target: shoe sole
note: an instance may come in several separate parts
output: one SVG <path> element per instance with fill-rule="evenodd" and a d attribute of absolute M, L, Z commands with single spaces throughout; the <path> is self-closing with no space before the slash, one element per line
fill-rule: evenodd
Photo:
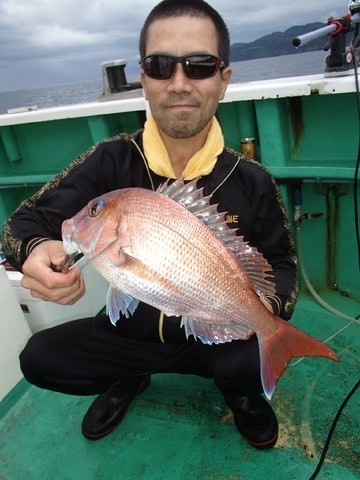
<path fill-rule="evenodd" d="M 260 449 L 269 449 L 273 447 L 276 443 L 278 439 L 278 435 L 275 436 L 275 437 L 265 442 L 257 443 L 259 442 L 254 442 L 244 436 L 243 437 L 249 444 L 255 448 Z"/>

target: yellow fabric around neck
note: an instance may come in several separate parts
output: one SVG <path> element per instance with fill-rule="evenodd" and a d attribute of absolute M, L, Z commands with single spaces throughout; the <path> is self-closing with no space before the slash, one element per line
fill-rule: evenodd
<path fill-rule="evenodd" d="M 200 176 L 209 174 L 213 169 L 217 160 L 218 155 L 224 150 L 224 140 L 220 126 L 216 118 L 214 117 L 204 146 L 189 160 L 181 176 L 186 180 L 191 180 Z M 176 176 L 167 150 L 162 140 L 156 122 L 150 115 L 145 124 L 143 135 L 144 152 L 149 164 L 149 168 L 158 175 L 169 178 L 176 178 Z"/>

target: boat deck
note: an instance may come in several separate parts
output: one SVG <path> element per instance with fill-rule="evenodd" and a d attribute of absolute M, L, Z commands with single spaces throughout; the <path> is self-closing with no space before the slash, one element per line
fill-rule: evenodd
<path fill-rule="evenodd" d="M 150 387 L 134 401 L 120 427 L 107 437 L 95 442 L 85 440 L 80 431 L 81 420 L 92 398 L 68 396 L 38 389 L 22 380 L 5 398 L 0 404 L 0 480 L 79 480 L 145 479 L 150 480 L 252 480 L 263 479 L 306 480 L 310 478 L 319 461 L 330 428 L 340 406 L 359 378 L 360 325 L 358 321 L 350 322 L 330 313 L 305 294 L 301 294 L 292 322 L 323 341 L 334 336 L 328 343 L 341 358 L 341 363 L 315 358 L 293 360 L 280 380 L 272 400 L 280 425 L 280 436 L 276 447 L 267 451 L 258 451 L 244 442 L 233 425 L 232 417 L 212 381 L 191 376 L 167 375 L 153 375 Z M 318 478 L 329 480 L 354 480 L 360 478 L 359 389 L 351 398 L 340 417 Z M 360 312 L 360 303 L 332 292 L 323 295 L 329 303 L 348 315 L 356 317 Z"/>

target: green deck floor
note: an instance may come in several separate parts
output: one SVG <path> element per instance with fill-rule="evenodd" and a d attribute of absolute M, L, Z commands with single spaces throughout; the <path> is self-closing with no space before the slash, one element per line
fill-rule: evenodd
<path fill-rule="evenodd" d="M 40 390 L 21 381 L 0 404 L 0 480 L 143 480 L 263 480 L 307 480 L 315 469 L 333 419 L 340 405 L 359 377 L 360 323 L 352 323 L 328 343 L 341 357 L 341 364 L 322 359 L 308 359 L 292 362 L 278 384 L 272 402 L 280 423 L 280 436 L 277 446 L 269 451 L 257 451 L 243 441 L 233 425 L 231 416 L 212 381 L 195 377 L 172 375 L 153 375 L 151 386 L 132 404 L 121 426 L 106 438 L 96 442 L 87 441 L 80 432 L 81 419 L 92 399 L 84 397 L 73 397 Z M 324 464 L 317 478 L 321 480 L 359 480 L 360 476 L 360 392 L 356 391 L 340 418 Z M 299 301 L 293 323 L 324 341 L 349 323 L 327 312 L 306 295 L 302 295 Z M 328 300 L 347 314 L 357 316 L 360 312 L 360 303 L 334 296 Z"/>

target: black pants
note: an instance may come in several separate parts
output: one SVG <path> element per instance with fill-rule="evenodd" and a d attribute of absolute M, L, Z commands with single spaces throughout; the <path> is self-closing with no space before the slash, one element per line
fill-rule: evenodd
<path fill-rule="evenodd" d="M 245 341 L 240 340 L 217 345 L 206 345 L 192 337 L 185 338 L 184 329 L 180 327 L 180 319 L 173 317 L 164 319 L 164 333 L 165 344 L 161 342 L 158 332 L 159 311 L 144 304 L 140 304 L 134 315 L 127 319 L 122 317 L 115 328 L 105 315 L 73 321 L 36 333 L 31 338 L 20 355 L 21 368 L 26 379 L 39 387 L 70 394 L 81 395 L 92 395 L 105 392 L 116 380 L 127 379 L 131 380 L 135 377 L 155 373 L 169 373 L 192 374 L 214 379 L 217 386 L 223 391 L 234 390 L 240 393 L 255 393 L 262 392 L 259 369 L 259 353 L 256 335 Z"/>

